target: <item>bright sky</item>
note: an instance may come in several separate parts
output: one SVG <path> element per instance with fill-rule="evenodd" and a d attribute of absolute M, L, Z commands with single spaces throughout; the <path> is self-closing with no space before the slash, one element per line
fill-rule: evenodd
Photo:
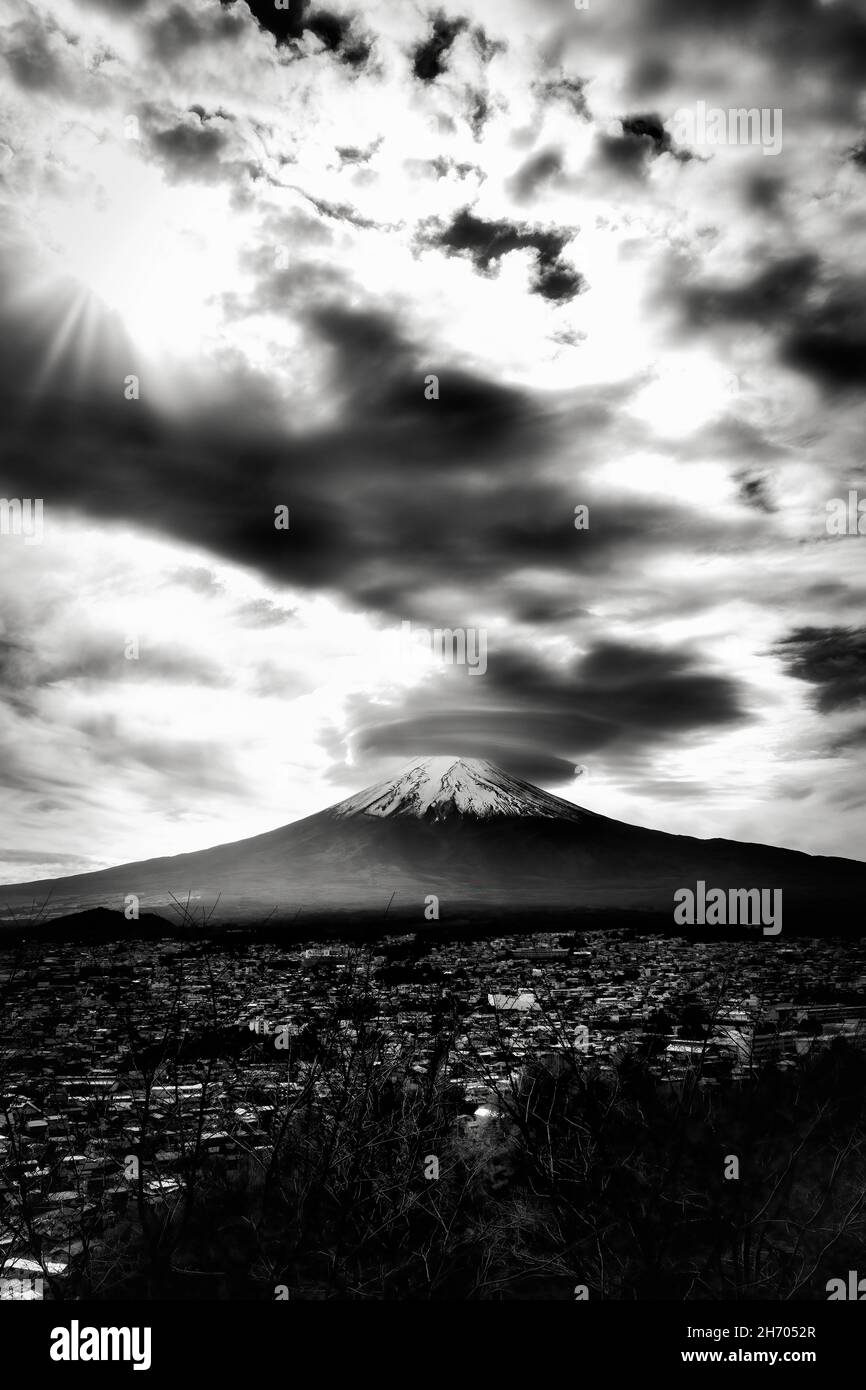
<path fill-rule="evenodd" d="M 269 5 L 211 0 L 57 0 L 49 8 L 3 0 L 4 94 L 0 108 L 3 496 L 44 498 L 45 537 L 0 536 L 0 764 L 5 785 L 0 877 L 11 882 L 232 841 L 306 815 L 389 775 L 415 754 L 482 756 L 596 811 L 665 829 L 863 858 L 866 537 L 827 535 L 827 501 L 865 487 L 863 454 L 866 294 L 860 265 L 866 196 L 862 88 L 851 54 L 866 24 L 856 4 L 801 1 L 800 25 L 781 25 L 771 0 L 756 0 L 747 20 L 708 1 L 635 0 L 577 10 L 566 0 L 468 0 L 443 13 L 407 2 L 305 8 L 301 27 Z M 757 145 L 685 149 L 671 139 L 677 113 L 698 103 L 784 109 L 784 148 L 768 158 Z M 484 630 L 490 657 L 483 678 L 446 666 L 397 639 L 404 624 Z M 590 506 L 589 530 L 573 527 L 576 504 Z M 429 372 L 440 377 L 440 400 L 424 401 Z M 291 512 L 288 532 L 272 526 L 277 504 Z M 128 374 L 139 377 L 139 400 L 123 398 Z"/>

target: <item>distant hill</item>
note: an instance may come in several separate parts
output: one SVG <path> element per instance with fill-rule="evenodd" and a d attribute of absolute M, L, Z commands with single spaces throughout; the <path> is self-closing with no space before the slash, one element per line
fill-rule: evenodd
<path fill-rule="evenodd" d="M 3 926 L 12 931 L 17 926 L 26 926 L 30 936 L 43 940 L 83 941 L 113 940 L 124 937 L 156 939 L 177 934 L 177 924 L 154 914 L 144 913 L 136 920 L 128 920 L 122 911 L 96 907 L 62 915 L 31 919 L 22 914 L 12 921 L 6 920 Z"/>

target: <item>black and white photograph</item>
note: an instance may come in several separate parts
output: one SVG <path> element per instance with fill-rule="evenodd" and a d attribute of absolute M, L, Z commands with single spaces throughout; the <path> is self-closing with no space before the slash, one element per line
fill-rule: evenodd
<path fill-rule="evenodd" d="M 569 1341 L 674 1325 L 664 1356 L 643 1338 L 642 1372 L 698 1361 L 821 1362 L 848 1314 L 826 1307 L 866 1296 L 866 0 L 65 0 L 0 0 L 0 1338 L 52 1378 L 103 1360 L 164 1377 L 158 1317 L 253 1318 L 285 1340 L 327 1301 L 329 1336 L 361 1305 L 559 1303 Z"/>

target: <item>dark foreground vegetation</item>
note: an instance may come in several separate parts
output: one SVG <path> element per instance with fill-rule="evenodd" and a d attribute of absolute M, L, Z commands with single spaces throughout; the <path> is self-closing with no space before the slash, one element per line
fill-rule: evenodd
<path fill-rule="evenodd" d="M 211 1024 L 190 1034 L 179 994 L 158 1042 L 145 1045 L 131 1036 L 123 1084 L 134 1096 L 138 1136 L 127 1161 L 123 1202 L 116 1188 L 90 1203 L 70 1241 L 74 1254 L 64 1279 L 54 1277 L 23 1173 L 3 1190 L 0 1225 L 6 1251 L 24 1247 L 43 1268 L 53 1298 L 452 1300 L 569 1299 L 779 1300 L 827 1299 L 826 1284 L 861 1265 L 866 1219 L 866 1057 L 844 1040 L 781 1069 L 769 1063 L 738 1081 L 706 1077 L 700 1060 L 673 1082 L 648 1049 L 624 1052 L 607 1065 L 576 1050 L 554 1017 L 549 1019 L 552 1044 L 497 1088 L 481 1114 L 466 1098 L 467 1080 L 485 1078 L 486 1056 L 460 1048 L 460 1023 L 444 995 L 436 1024 L 437 1050 L 419 1066 L 410 1037 L 398 1052 L 376 1022 L 382 985 L 359 953 L 335 995 L 330 1016 L 276 1040 L 223 1027 L 215 978 Z M 239 1113 L 258 1104 L 258 1130 L 211 1136 L 202 1116 L 216 1071 L 231 1073 Z M 153 1192 L 154 1157 L 169 1144 L 180 1150 L 180 1183 L 168 1192 Z M 197 1108 L 172 1107 L 171 1092 L 194 1077 L 202 1087 Z M 262 1106 L 261 1067 L 276 1069 L 281 1104 Z M 110 1096 L 98 1102 L 110 1125 Z"/>

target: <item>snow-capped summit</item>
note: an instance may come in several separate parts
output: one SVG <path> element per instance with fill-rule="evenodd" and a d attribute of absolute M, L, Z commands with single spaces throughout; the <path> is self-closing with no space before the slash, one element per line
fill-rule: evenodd
<path fill-rule="evenodd" d="M 330 808 L 328 814 L 339 818 L 356 816 L 409 817 L 435 822 L 453 818 L 487 820 L 497 817 L 529 817 L 575 821 L 584 820 L 593 814 L 517 778 L 486 760 L 441 756 L 415 758 L 392 780 L 384 781 L 362 791 Z"/>
<path fill-rule="evenodd" d="M 784 889 L 786 924 L 798 919 L 811 933 L 830 902 L 844 905 L 844 921 L 859 922 L 866 893 L 866 864 L 723 840 L 701 840 L 630 825 L 584 809 L 529 784 L 485 760 L 440 756 L 416 758 L 398 775 L 322 811 L 254 837 L 193 852 L 58 879 L 3 886 L 3 906 L 13 923 L 48 901 L 50 917 L 60 917 L 98 907 L 110 908 L 113 917 L 131 891 L 155 923 L 188 900 L 213 919 L 231 923 L 280 923 L 314 933 L 316 920 L 330 931 L 337 919 L 350 934 L 354 921 L 418 931 L 432 894 L 442 902 L 458 930 L 475 921 L 486 928 L 510 921 L 510 931 L 540 930 L 557 913 L 574 928 L 576 915 L 620 911 L 654 914 L 668 931 L 678 890 L 706 879 L 719 885 L 769 883 Z"/>

